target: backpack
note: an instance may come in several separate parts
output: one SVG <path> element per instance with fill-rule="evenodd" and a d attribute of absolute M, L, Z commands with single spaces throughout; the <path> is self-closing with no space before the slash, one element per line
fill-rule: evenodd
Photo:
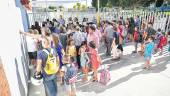
<path fill-rule="evenodd" d="M 67 84 L 71 84 L 76 82 L 77 80 L 77 70 L 72 64 L 70 67 L 66 66 L 67 72 L 66 70 L 65 77 L 65 83 Z"/>
<path fill-rule="evenodd" d="M 118 28 L 120 33 L 120 36 L 123 37 L 124 37 L 123 34 L 123 27 L 122 29 L 120 25 Z"/>
<path fill-rule="evenodd" d="M 153 28 L 149 27 L 147 31 L 148 31 L 147 34 L 148 32 L 148 36 L 156 35 L 155 34 L 156 32 Z"/>
<path fill-rule="evenodd" d="M 163 46 L 166 46 L 168 41 L 167 42 L 167 38 L 164 36 L 162 36 L 161 40 L 161 44 L 162 42 Z"/>
<path fill-rule="evenodd" d="M 116 45 L 120 44 L 119 43 L 119 34 L 116 32 L 112 33 L 114 34 L 116 40 L 115 41 Z"/>
<path fill-rule="evenodd" d="M 139 39 L 139 35 L 140 37 L 139 32 L 135 31 L 134 34 L 134 39 L 136 43 Z"/>
<path fill-rule="evenodd" d="M 100 77 L 100 81 L 99 82 L 104 85 L 108 85 L 107 84 L 111 79 L 110 73 L 108 69 L 104 68 L 101 72 Z"/>
<path fill-rule="evenodd" d="M 45 52 L 48 56 L 47 57 L 46 64 L 44 68 L 44 70 L 48 76 L 49 75 L 56 74 L 58 72 L 59 68 L 59 58 L 54 55 L 54 50 L 52 49 L 51 48 L 49 53 L 48 50 L 44 49 L 43 52 Z"/>

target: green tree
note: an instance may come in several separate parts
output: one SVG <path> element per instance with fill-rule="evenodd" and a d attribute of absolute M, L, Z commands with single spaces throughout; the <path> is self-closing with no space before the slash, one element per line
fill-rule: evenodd
<path fill-rule="evenodd" d="M 86 10 L 86 5 L 82 5 L 81 8 L 82 10 Z"/>
<path fill-rule="evenodd" d="M 99 3 L 100 7 L 99 5 L 100 8 L 107 7 L 108 1 L 109 0 L 99 0 Z M 98 11 L 98 0 L 92 0 L 92 6 L 96 8 Z"/>
<path fill-rule="evenodd" d="M 81 8 L 81 3 L 76 3 L 77 9 L 80 10 Z"/>

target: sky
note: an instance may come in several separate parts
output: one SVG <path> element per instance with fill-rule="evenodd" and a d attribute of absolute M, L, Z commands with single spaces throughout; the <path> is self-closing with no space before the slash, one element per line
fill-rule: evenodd
<path fill-rule="evenodd" d="M 42 2 L 45 3 L 46 1 L 49 3 L 47 4 L 54 5 L 60 6 L 61 5 L 65 7 L 66 8 L 74 8 L 72 7 L 76 4 L 74 3 L 80 2 L 82 4 L 86 5 L 86 0 L 33 0 L 31 1 L 39 1 L 39 4 L 36 5 L 42 5 L 43 7 L 44 3 L 43 5 Z M 93 0 L 87 0 L 87 5 L 90 6 L 91 6 L 91 1 Z M 50 1 L 51 1 L 53 2 L 51 3 Z M 54 2 L 55 1 L 55 4 Z M 40 3 L 40 2 L 41 2 L 42 3 Z"/>

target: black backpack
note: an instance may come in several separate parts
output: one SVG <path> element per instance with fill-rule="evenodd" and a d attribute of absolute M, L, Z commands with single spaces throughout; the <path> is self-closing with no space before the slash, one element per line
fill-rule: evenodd
<path fill-rule="evenodd" d="M 115 42 L 117 46 L 119 43 L 119 34 L 117 32 L 113 32 L 113 36 L 116 38 Z"/>

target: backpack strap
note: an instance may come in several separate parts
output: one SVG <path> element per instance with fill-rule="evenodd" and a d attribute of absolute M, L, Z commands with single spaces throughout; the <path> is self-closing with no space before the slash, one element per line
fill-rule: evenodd
<path fill-rule="evenodd" d="M 53 55 L 54 51 L 51 47 L 50 52 L 46 49 L 43 49 L 43 53 L 44 51 L 47 55 L 48 54 L 52 53 Z"/>
<path fill-rule="evenodd" d="M 47 55 L 50 54 L 48 50 L 47 49 L 43 49 L 43 53 L 44 51 Z"/>

